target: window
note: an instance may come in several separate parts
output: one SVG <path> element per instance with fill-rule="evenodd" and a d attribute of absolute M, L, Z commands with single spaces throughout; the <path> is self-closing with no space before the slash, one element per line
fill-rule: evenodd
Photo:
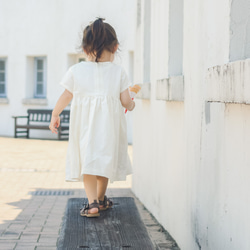
<path fill-rule="evenodd" d="M 141 22 L 141 0 L 137 0 L 137 27 L 140 26 Z"/>
<path fill-rule="evenodd" d="M 250 11 L 249 13 L 250 6 L 250 2 L 246 0 L 242 0 L 244 1 L 232 1 L 231 3 L 230 16 L 230 39 L 229 60 L 231 61 L 242 60 L 246 59 L 250 57 L 250 21 L 249 23 L 250 17 Z"/>
<path fill-rule="evenodd" d="M 35 84 L 34 91 L 35 89 L 34 97 L 37 98 L 46 98 L 46 58 L 44 57 L 36 57 L 35 60 Z"/>
<path fill-rule="evenodd" d="M 0 97 L 6 97 L 6 59 L 1 59 L 0 57 Z"/>
<path fill-rule="evenodd" d="M 151 79 L 150 71 L 151 57 L 151 1 L 145 1 L 144 10 L 144 39 L 143 62 L 144 63 L 143 68 L 143 83 L 149 83 Z"/>
<path fill-rule="evenodd" d="M 183 71 L 182 67 L 183 61 L 183 0 L 175 0 L 169 2 L 169 56 L 169 76 L 175 76 L 182 75 Z"/>

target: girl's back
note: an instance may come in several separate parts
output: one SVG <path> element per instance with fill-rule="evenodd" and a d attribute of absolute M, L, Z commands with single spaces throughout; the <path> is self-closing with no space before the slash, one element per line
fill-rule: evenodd
<path fill-rule="evenodd" d="M 120 93 L 127 89 L 130 84 L 125 72 L 122 67 L 111 62 L 81 62 L 71 67 L 63 79 L 61 83 L 65 88 L 72 92 L 74 97 L 81 96 L 109 96 L 120 100 Z"/>

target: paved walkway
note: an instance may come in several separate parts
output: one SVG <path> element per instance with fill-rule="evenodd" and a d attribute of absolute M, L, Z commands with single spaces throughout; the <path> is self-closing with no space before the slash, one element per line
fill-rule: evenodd
<path fill-rule="evenodd" d="M 67 147 L 67 142 L 63 141 L 39 140 L 32 140 L 8 138 L 0 138 L 0 181 L 1 185 L 0 194 L 0 249 L 5 250 L 52 250 L 56 249 L 56 245 L 60 230 L 65 208 L 69 198 L 76 197 L 86 197 L 84 191 L 82 183 L 76 182 L 64 182 L 64 174 L 65 158 Z M 134 197 L 141 216 L 157 249 L 171 249 L 175 250 L 179 249 L 171 238 L 148 212 L 130 190 L 132 177 L 129 175 L 126 181 L 109 184 L 108 191 L 108 195 L 121 197 L 126 196 L 130 196 Z M 128 146 L 129 154 L 132 160 L 132 147 Z"/>

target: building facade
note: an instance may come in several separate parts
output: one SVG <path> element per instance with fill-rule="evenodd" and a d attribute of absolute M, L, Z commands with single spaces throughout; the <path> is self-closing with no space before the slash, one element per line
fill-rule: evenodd
<path fill-rule="evenodd" d="M 123 65 L 133 82 L 133 73 L 132 68 L 134 46 L 136 9 L 136 3 L 132 0 L 123 0 L 117 1 L 113 0 L 103 1 L 96 0 L 90 1 L 85 0 L 39 1 L 24 0 L 22 1 L 8 1 L 0 0 L 0 112 L 1 116 L 0 131 L 0 136 L 14 136 L 14 121 L 11 117 L 15 115 L 27 115 L 26 111 L 31 108 L 38 109 L 52 109 L 63 90 L 58 84 L 67 70 L 70 66 L 85 59 L 85 55 L 81 53 L 80 48 L 83 28 L 97 17 L 103 17 L 115 28 L 120 44 L 120 49 L 116 56 L 116 63 Z M 57 138 L 56 135 L 52 135 L 50 131 L 30 130 L 30 136 L 34 138 Z M 127 118 L 129 127 L 128 140 L 132 143 L 132 125 L 131 114 L 127 114 Z"/>
<path fill-rule="evenodd" d="M 133 118 L 133 155 L 134 161 L 133 190 L 136 195 L 176 240 L 182 250 L 245 250 L 250 249 L 250 215 L 249 211 L 250 205 L 249 195 L 250 185 L 250 71 L 250 23 L 249 0 L 150 0 L 137 0 L 137 15 L 134 81 L 143 83 L 142 90 L 136 101 L 136 107 Z"/>

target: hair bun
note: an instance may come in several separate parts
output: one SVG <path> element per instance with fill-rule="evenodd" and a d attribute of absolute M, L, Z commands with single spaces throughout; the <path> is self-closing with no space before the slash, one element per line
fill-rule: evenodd
<path fill-rule="evenodd" d="M 99 18 L 96 19 L 96 21 L 98 21 L 102 22 L 106 19 L 104 18 L 99 17 Z"/>

